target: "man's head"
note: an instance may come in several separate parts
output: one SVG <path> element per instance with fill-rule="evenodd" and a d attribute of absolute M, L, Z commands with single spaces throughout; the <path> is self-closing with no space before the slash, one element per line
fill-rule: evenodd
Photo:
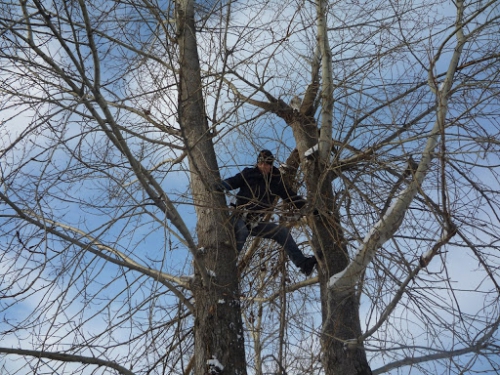
<path fill-rule="evenodd" d="M 271 151 L 267 150 L 263 150 L 259 152 L 257 160 L 257 165 L 260 171 L 265 174 L 269 174 L 272 170 L 273 163 L 275 159 Z"/>

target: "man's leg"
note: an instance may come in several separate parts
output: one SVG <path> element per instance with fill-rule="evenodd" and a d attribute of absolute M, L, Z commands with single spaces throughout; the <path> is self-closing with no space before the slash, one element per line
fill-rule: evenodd
<path fill-rule="evenodd" d="M 238 254 L 242 250 L 245 244 L 247 238 L 249 234 L 249 231 L 243 219 L 238 215 L 233 215 L 231 219 L 235 235 L 235 237 L 237 248 Z"/>
<path fill-rule="evenodd" d="M 252 235 L 274 240 L 282 246 L 290 259 L 297 267 L 301 268 L 301 266 L 307 258 L 303 254 L 298 247 L 296 243 L 292 237 L 288 228 L 279 225 L 274 223 L 264 223 L 260 222 L 256 227 L 252 229 L 250 234 Z"/>

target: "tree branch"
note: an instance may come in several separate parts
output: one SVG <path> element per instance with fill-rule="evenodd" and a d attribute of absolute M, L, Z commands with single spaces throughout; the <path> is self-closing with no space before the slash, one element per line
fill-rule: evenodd
<path fill-rule="evenodd" d="M 95 365 L 99 367 L 103 366 L 117 370 L 120 374 L 127 375 L 135 375 L 135 373 L 116 363 L 112 361 L 106 360 L 101 359 L 93 357 L 88 357 L 77 355 L 53 352 L 32 350 L 7 348 L 5 347 L 0 347 L 0 353 L 20 355 L 21 356 L 30 356 L 36 358 L 43 358 L 65 362 L 79 362 L 85 364 L 91 364 Z"/>
<path fill-rule="evenodd" d="M 432 75 L 432 67 L 429 71 L 429 85 L 436 95 L 438 100 L 435 123 L 429 134 L 426 145 L 422 153 L 422 157 L 413 180 L 403 192 L 396 196 L 385 214 L 373 227 L 368 233 L 358 249 L 354 258 L 344 270 L 332 276 L 329 282 L 329 287 L 348 294 L 355 286 L 364 270 L 374 257 L 377 249 L 396 233 L 404 218 L 405 214 L 423 182 L 429 169 L 437 143 L 442 131 L 448 107 L 448 98 L 454 77 L 465 41 L 461 25 L 463 14 L 463 1 L 457 1 L 457 18 L 455 31 L 457 38 L 456 47 L 450 60 L 444 84 L 437 90 Z M 430 65 L 434 66 L 435 62 Z"/>
<path fill-rule="evenodd" d="M 42 218 L 38 215 L 32 212 L 28 213 L 22 210 L 6 196 L 0 192 L 0 199 L 7 203 L 12 208 L 13 208 L 22 219 L 68 242 L 94 254 L 111 263 L 135 270 L 152 277 L 164 285 L 176 295 L 186 306 L 193 313 L 194 307 L 188 300 L 170 281 L 175 282 L 184 287 L 189 289 L 189 285 L 183 280 L 162 272 L 145 267 L 139 264 L 121 252 L 108 246 L 98 243 L 98 241 L 86 233 L 76 228 L 46 218 Z M 55 226 L 77 234 L 89 241 L 89 243 L 83 242 L 57 230 Z M 114 255 L 113 257 L 103 252 L 106 251 Z M 44 222 L 39 221 L 40 219 Z M 50 224 L 51 226 L 45 225 Z"/>

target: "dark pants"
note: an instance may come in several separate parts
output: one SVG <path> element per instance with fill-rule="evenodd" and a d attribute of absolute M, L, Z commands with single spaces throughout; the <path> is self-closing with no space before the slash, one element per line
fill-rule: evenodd
<path fill-rule="evenodd" d="M 283 247 L 291 261 L 298 267 L 306 258 L 300 250 L 292 237 L 288 228 L 274 223 L 266 222 L 259 222 L 255 227 L 248 227 L 245 221 L 240 215 L 233 215 L 232 219 L 232 223 L 235 233 L 237 248 L 238 252 L 240 252 L 244 246 L 247 238 L 250 235 L 274 240 Z"/>

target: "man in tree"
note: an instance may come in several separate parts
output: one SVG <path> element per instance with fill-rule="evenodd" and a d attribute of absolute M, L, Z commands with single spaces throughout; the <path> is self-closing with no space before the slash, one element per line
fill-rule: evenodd
<path fill-rule="evenodd" d="M 289 228 L 274 223 L 262 221 L 264 214 L 272 210 L 277 196 L 290 203 L 299 210 L 306 205 L 306 201 L 294 191 L 284 183 L 279 169 L 273 166 L 274 156 L 269 150 L 261 150 L 258 156 L 256 167 L 246 168 L 236 175 L 220 182 L 217 186 L 217 190 L 222 191 L 227 190 L 240 189 L 236 196 L 236 210 L 232 216 L 232 223 L 235 233 L 238 253 L 242 249 L 248 236 L 250 235 L 274 240 L 283 247 L 291 261 L 308 277 L 312 272 L 317 262 L 315 256 L 305 257 L 292 237 Z"/>

